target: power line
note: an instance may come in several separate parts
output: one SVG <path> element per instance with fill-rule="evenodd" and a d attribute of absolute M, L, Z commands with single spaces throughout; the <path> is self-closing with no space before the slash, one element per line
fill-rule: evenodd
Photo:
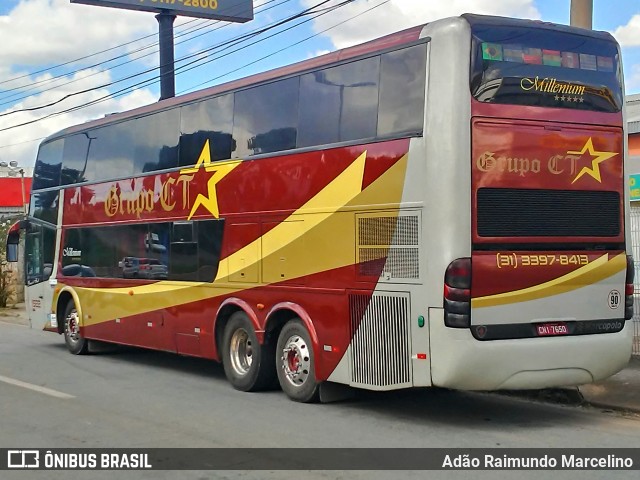
<path fill-rule="evenodd" d="M 205 83 L 209 83 L 214 80 L 225 76 L 270 57 L 287 49 L 297 45 L 339 26 L 346 23 L 388 3 L 391 0 L 385 0 L 380 3 L 364 11 L 338 23 L 324 30 L 269 54 L 233 70 L 227 72 Z M 46 116 L 29 122 L 25 122 L 25 124 L 31 124 L 48 118 L 66 113 L 70 113 L 77 110 L 100 103 L 110 98 L 116 98 L 126 94 L 126 92 L 138 86 L 148 85 L 153 83 L 157 83 L 158 79 L 153 79 L 142 82 L 105 96 L 82 105 L 70 108 L 64 111 L 56 112 Z M 337 6 L 331 7 L 324 12 L 316 15 L 312 20 L 331 11 L 335 11 L 338 8 L 352 2 L 354 0 L 347 0 Z M 4 129 L 0 129 L 0 132 L 23 125 L 22 124 L 9 127 Z M 41 138 L 18 143 L 12 145 L 16 145 L 42 139 Z M 207 63 L 222 57 L 218 57 L 206 62 Z M 193 88 L 204 84 L 188 87 Z M 184 71 L 201 66 L 199 65 Z M 326 3 L 322 2 L 316 6 Z M 236 50 L 237 51 L 247 47 L 246 47 Z M 306 23 L 306 21 L 298 24 Z"/>
<path fill-rule="evenodd" d="M 201 86 L 209 84 L 232 73 L 234 73 L 249 66 L 259 62 L 307 41 L 328 31 L 363 15 L 389 2 L 391 0 L 385 0 L 380 3 L 366 10 L 334 25 L 298 41 L 260 58 L 228 72 L 217 77 L 215 77 L 207 81 L 190 87 L 180 92 L 182 94 Z M 352 3 L 350 2 L 344 2 L 341 6 L 347 3 Z"/>
<path fill-rule="evenodd" d="M 128 42 L 117 45 L 98 52 L 93 53 L 88 55 L 59 64 L 12 78 L 0 82 L 0 85 L 18 80 L 27 77 L 29 77 L 65 66 L 70 64 L 79 62 L 86 59 L 112 51 L 148 38 L 158 35 L 154 33 L 132 40 Z M 197 18 L 186 22 L 180 25 L 181 26 L 197 21 Z"/>
<path fill-rule="evenodd" d="M 274 37 L 278 35 L 333 11 L 347 4 L 351 3 L 356 0 L 346 0 L 341 3 L 320 11 L 321 13 L 315 15 L 315 16 L 261 39 L 232 51 L 205 61 L 198 59 L 180 67 L 175 70 L 176 76 L 216 60 L 217 60 Z M 66 111 L 53 113 L 42 119 L 64 113 L 69 113 L 88 106 L 92 106 L 111 98 L 116 98 L 125 94 L 135 87 L 144 87 L 158 82 L 158 79 L 155 77 L 151 79 L 145 80 L 99 98 L 76 107 L 72 107 Z M 294 16 L 289 19 L 278 22 L 277 24 L 256 33 L 256 36 L 277 26 L 284 24 L 293 19 L 309 14 L 312 9 L 319 5 L 326 3 L 332 0 L 327 0 L 317 5 Z M 222 51 L 233 46 L 231 41 Z M 189 68 L 184 68 L 198 62 L 202 63 L 198 65 L 194 65 Z M 252 62 L 244 66 L 250 65 L 257 62 Z M 221 76 L 227 75 L 234 71 L 227 73 Z M 383 4 L 387 2 L 391 0 L 385 0 Z M 235 44 L 244 40 L 242 39 Z"/>
<path fill-rule="evenodd" d="M 212 79 L 213 80 L 218 79 L 242 69 L 306 41 L 362 15 L 389 2 L 391 0 L 385 0 L 380 3 L 368 9 L 318 33 L 310 36 L 304 39 L 251 62 Z M 129 92 L 132 88 L 146 86 L 158 82 L 157 77 L 149 80 L 143 81 L 115 92 L 109 94 L 82 105 L 68 109 L 66 111 L 54 113 L 42 118 L 43 119 L 65 113 L 69 113 L 90 106 L 97 104 L 112 98 L 116 98 L 124 95 Z M 200 65 L 196 65 L 177 73 L 177 75 L 209 63 L 253 45 L 305 23 L 337 9 L 347 4 L 351 3 L 356 0 L 346 0 L 340 4 L 325 9 L 314 17 L 299 23 L 282 31 L 275 33 L 264 39 L 259 40 L 243 47 L 228 53 L 206 61 Z M 41 119 L 30 122 L 33 123 Z"/>
<path fill-rule="evenodd" d="M 33 83 L 29 88 L 23 88 L 19 87 L 5 90 L 5 92 L 20 90 L 20 92 L 4 97 L 0 97 L 5 102 L 0 102 L 0 106 L 15 103 L 23 99 L 30 97 L 32 95 L 22 95 L 26 92 L 38 90 L 38 94 L 53 90 L 61 86 L 57 85 L 44 89 L 38 88 L 38 85 L 43 85 L 79 72 L 91 69 L 102 65 L 106 65 L 112 61 L 132 55 L 158 45 L 158 41 L 141 47 L 131 52 L 126 53 L 95 64 L 83 67 L 82 68 Z M 132 58 L 129 60 L 98 71 L 86 76 L 65 82 L 65 86 L 74 83 L 85 80 L 90 77 L 100 74 L 107 70 L 111 70 L 134 62 L 151 55 L 157 54 L 158 50 L 156 49 L 151 52 Z M 205 21 L 186 29 L 174 37 L 176 38 L 187 35 L 221 22 L 219 21 L 212 22 L 205 20 Z M 220 27 L 192 36 L 176 43 L 178 45 L 187 42 L 216 31 L 230 25 L 226 23 Z M 276 4 L 260 10 L 256 10 L 256 13 L 262 13 L 292 0 L 283 0 Z M 277 1 L 278 0 L 269 0 L 264 3 L 257 6 L 258 8 Z M 127 45 L 134 42 L 129 42 L 121 45 Z"/>
<path fill-rule="evenodd" d="M 0 145 L 0 149 L 22 145 L 28 143 L 30 143 L 44 139 L 45 137 L 39 137 L 37 138 L 23 141 L 14 143 L 12 144 Z"/>
<path fill-rule="evenodd" d="M 259 35 L 284 24 L 306 15 L 314 13 L 313 10 L 318 7 L 330 2 L 332 0 L 325 0 L 294 15 L 278 22 L 270 26 L 262 28 L 255 32 L 242 35 L 235 39 L 230 40 L 220 45 L 196 53 L 182 58 L 180 61 L 194 57 L 199 57 L 203 53 L 212 51 L 218 49 L 222 46 L 232 46 L 246 40 Z M 159 81 L 155 78 L 134 84 L 123 89 L 81 105 L 69 108 L 58 112 L 54 112 L 45 116 L 25 122 L 0 129 L 0 132 L 35 123 L 39 121 L 90 106 L 110 98 L 114 98 L 119 93 L 130 90 L 136 87 L 156 83 Z M 20 112 L 32 111 L 53 106 L 70 97 L 81 94 L 108 87 L 120 82 L 126 80 L 157 70 L 157 68 L 152 68 L 117 81 L 70 94 L 56 101 L 49 104 L 31 108 L 12 111 L 1 115 L 2 116 Z M 202 59 L 198 59 L 175 69 L 178 75 L 180 70 L 194 63 L 202 62 Z M 338 8 L 354 1 L 355 0 L 346 0 L 331 9 L 333 10 Z M 223 57 L 248 47 L 245 46 L 223 55 Z M 265 39 L 270 38 L 275 35 L 271 35 Z M 318 14 L 323 15 L 328 12 Z M 259 42 L 254 42 L 252 45 Z M 258 41 L 264 41 L 264 39 Z"/>
<path fill-rule="evenodd" d="M 67 94 L 60 98 L 47 104 L 32 107 L 13 110 L 4 113 L 0 113 L 0 117 L 8 116 L 17 113 L 33 111 L 39 110 L 53 106 L 60 103 L 69 98 L 103 88 L 106 88 L 130 79 L 141 76 L 154 71 L 159 67 L 152 67 L 147 69 L 98 86 L 93 87 Z M 198 57 L 205 53 L 218 49 L 227 44 L 239 43 L 254 36 L 262 33 L 294 19 L 308 11 L 306 10 L 302 12 L 266 27 L 247 33 L 223 43 L 207 49 L 199 51 L 176 60 L 176 64 L 194 57 Z M 83 80 L 100 72 L 75 80 L 76 81 Z M 332 0 L 325 0 L 318 5 L 320 5 L 328 2 Z M 316 7 L 312 7 L 308 10 L 311 10 Z"/>
<path fill-rule="evenodd" d="M 318 11 L 313 12 L 317 15 L 285 29 L 279 32 L 277 32 L 267 37 L 244 47 L 243 48 L 254 45 L 268 39 L 297 27 L 298 26 L 313 20 L 321 16 L 336 10 L 354 1 L 355 0 L 344 0 L 343 2 Z M 224 55 L 205 60 L 198 59 L 181 66 L 176 71 L 180 70 L 179 74 L 202 66 L 203 65 L 210 63 L 223 57 L 242 49 L 238 49 Z M 184 68 L 197 62 L 201 62 L 197 65 L 192 66 L 189 68 Z M 290 47 L 285 47 L 277 52 L 282 51 Z M 256 62 L 253 62 L 240 68 L 242 68 Z M 209 81 L 205 83 L 211 83 Z"/>
<path fill-rule="evenodd" d="M 106 49 L 71 60 L 46 68 L 2 81 L 0 81 L 0 85 L 18 80 L 26 77 L 30 77 L 37 74 L 56 69 L 70 64 L 79 62 L 88 58 L 112 51 L 148 38 L 157 36 L 157 34 L 153 33 Z M 235 5 L 219 11 L 219 13 L 232 14 L 232 10 L 238 7 Z M 181 27 L 199 21 L 199 19 L 193 19 L 184 22 L 179 25 Z M 259 6 L 263 6 L 277 0 L 269 0 Z M 206 19 L 203 23 L 210 23 Z M 159 44 L 155 41 L 155 45 Z"/>
<path fill-rule="evenodd" d="M 30 90 L 39 90 L 42 92 L 50 90 L 41 90 L 35 87 L 39 85 L 50 83 L 56 80 L 88 69 L 107 64 L 113 61 L 150 48 L 158 45 L 158 41 L 138 48 L 130 52 L 113 57 L 103 61 L 74 70 L 63 73 L 52 77 L 16 87 L 3 89 L 3 93 L 19 90 L 19 93 L 2 97 L 3 99 L 14 97 Z M 69 61 L 62 64 L 34 72 L 2 82 L 0 84 L 8 83 L 21 78 L 36 75 L 48 71 L 54 70 L 58 68 L 72 63 L 76 63 L 84 59 L 99 55 L 103 53 L 129 45 L 145 39 L 151 36 L 157 36 L 157 33 L 128 42 L 122 44 L 103 51 L 88 55 L 79 59 Z M 175 36 L 178 37 L 195 30 L 184 29 L 186 33 L 182 32 Z M 204 20 L 203 23 L 210 23 Z M 20 100 L 16 99 L 14 102 Z"/>
<path fill-rule="evenodd" d="M 309 36 L 278 50 L 235 69 L 231 70 L 208 81 L 197 85 L 193 85 L 179 93 L 185 93 L 190 90 L 200 86 L 205 85 L 223 77 L 266 59 L 293 47 L 325 33 L 335 28 L 359 17 L 388 3 L 391 0 L 384 0 L 384 1 L 353 16 L 321 31 Z M 1 145 L 0 149 L 6 148 L 42 140 L 47 137 L 40 137 L 37 138 L 7 145 Z M 114 94 L 99 100 L 100 102 L 105 100 L 108 98 L 115 98 L 124 95 L 124 93 Z M 352 2 L 344 2 L 348 4 Z M 100 103 L 96 101 L 95 103 Z"/>

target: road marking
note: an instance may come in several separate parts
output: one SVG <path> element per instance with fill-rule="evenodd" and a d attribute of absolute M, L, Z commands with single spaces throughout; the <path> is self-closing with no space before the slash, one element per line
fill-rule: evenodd
<path fill-rule="evenodd" d="M 32 390 L 41 393 L 58 398 L 67 399 L 76 398 L 72 395 L 71 395 L 51 389 L 37 385 L 32 384 L 0 375 L 0 381 L 9 384 Z"/>

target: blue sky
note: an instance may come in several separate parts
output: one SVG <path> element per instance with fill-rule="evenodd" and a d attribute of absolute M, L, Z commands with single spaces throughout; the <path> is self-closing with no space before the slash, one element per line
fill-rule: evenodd
<path fill-rule="evenodd" d="M 33 165 L 39 141 L 57 130 L 111 113 L 155 102 L 160 94 L 153 69 L 158 65 L 157 43 L 157 23 L 152 13 L 126 11 L 120 9 L 73 4 L 66 0 L 0 0 L 0 34 L 3 44 L 0 54 L 0 161 L 16 160 L 25 168 Z M 176 93 L 183 93 L 315 56 L 328 51 L 362 42 L 391 32 L 444 17 L 467 12 L 521 17 L 565 24 L 569 23 L 570 0 L 359 0 L 333 11 L 322 10 L 341 2 L 330 0 L 315 9 L 316 14 L 300 18 L 243 43 L 222 49 L 229 41 L 292 16 L 304 9 L 316 6 L 324 0 L 254 0 L 255 19 L 245 24 L 228 24 L 180 16 L 175 23 L 176 59 L 187 58 L 177 65 L 196 61 L 176 77 Z M 610 31 L 622 45 L 627 94 L 640 93 L 640 3 L 636 0 L 594 0 L 594 29 Z M 278 32 L 273 38 L 264 38 Z"/>

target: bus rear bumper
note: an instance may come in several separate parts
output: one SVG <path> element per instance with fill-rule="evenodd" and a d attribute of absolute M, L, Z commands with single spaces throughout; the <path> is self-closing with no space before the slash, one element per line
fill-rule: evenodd
<path fill-rule="evenodd" d="M 627 321 L 623 330 L 617 333 L 507 340 L 477 341 L 468 329 L 445 328 L 442 309 L 431 309 L 430 314 L 431 373 L 433 386 L 466 390 L 534 389 L 585 384 L 604 379 L 623 369 L 630 359 L 633 335 L 633 322 Z"/>

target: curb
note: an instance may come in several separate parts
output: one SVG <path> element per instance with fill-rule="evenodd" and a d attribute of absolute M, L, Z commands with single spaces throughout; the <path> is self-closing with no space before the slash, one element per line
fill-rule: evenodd
<path fill-rule="evenodd" d="M 640 415 L 640 408 L 633 407 L 624 405 L 615 405 L 610 403 L 594 401 L 585 401 L 584 405 L 587 406 L 603 410 L 619 412 L 620 413 L 627 414 Z"/>

